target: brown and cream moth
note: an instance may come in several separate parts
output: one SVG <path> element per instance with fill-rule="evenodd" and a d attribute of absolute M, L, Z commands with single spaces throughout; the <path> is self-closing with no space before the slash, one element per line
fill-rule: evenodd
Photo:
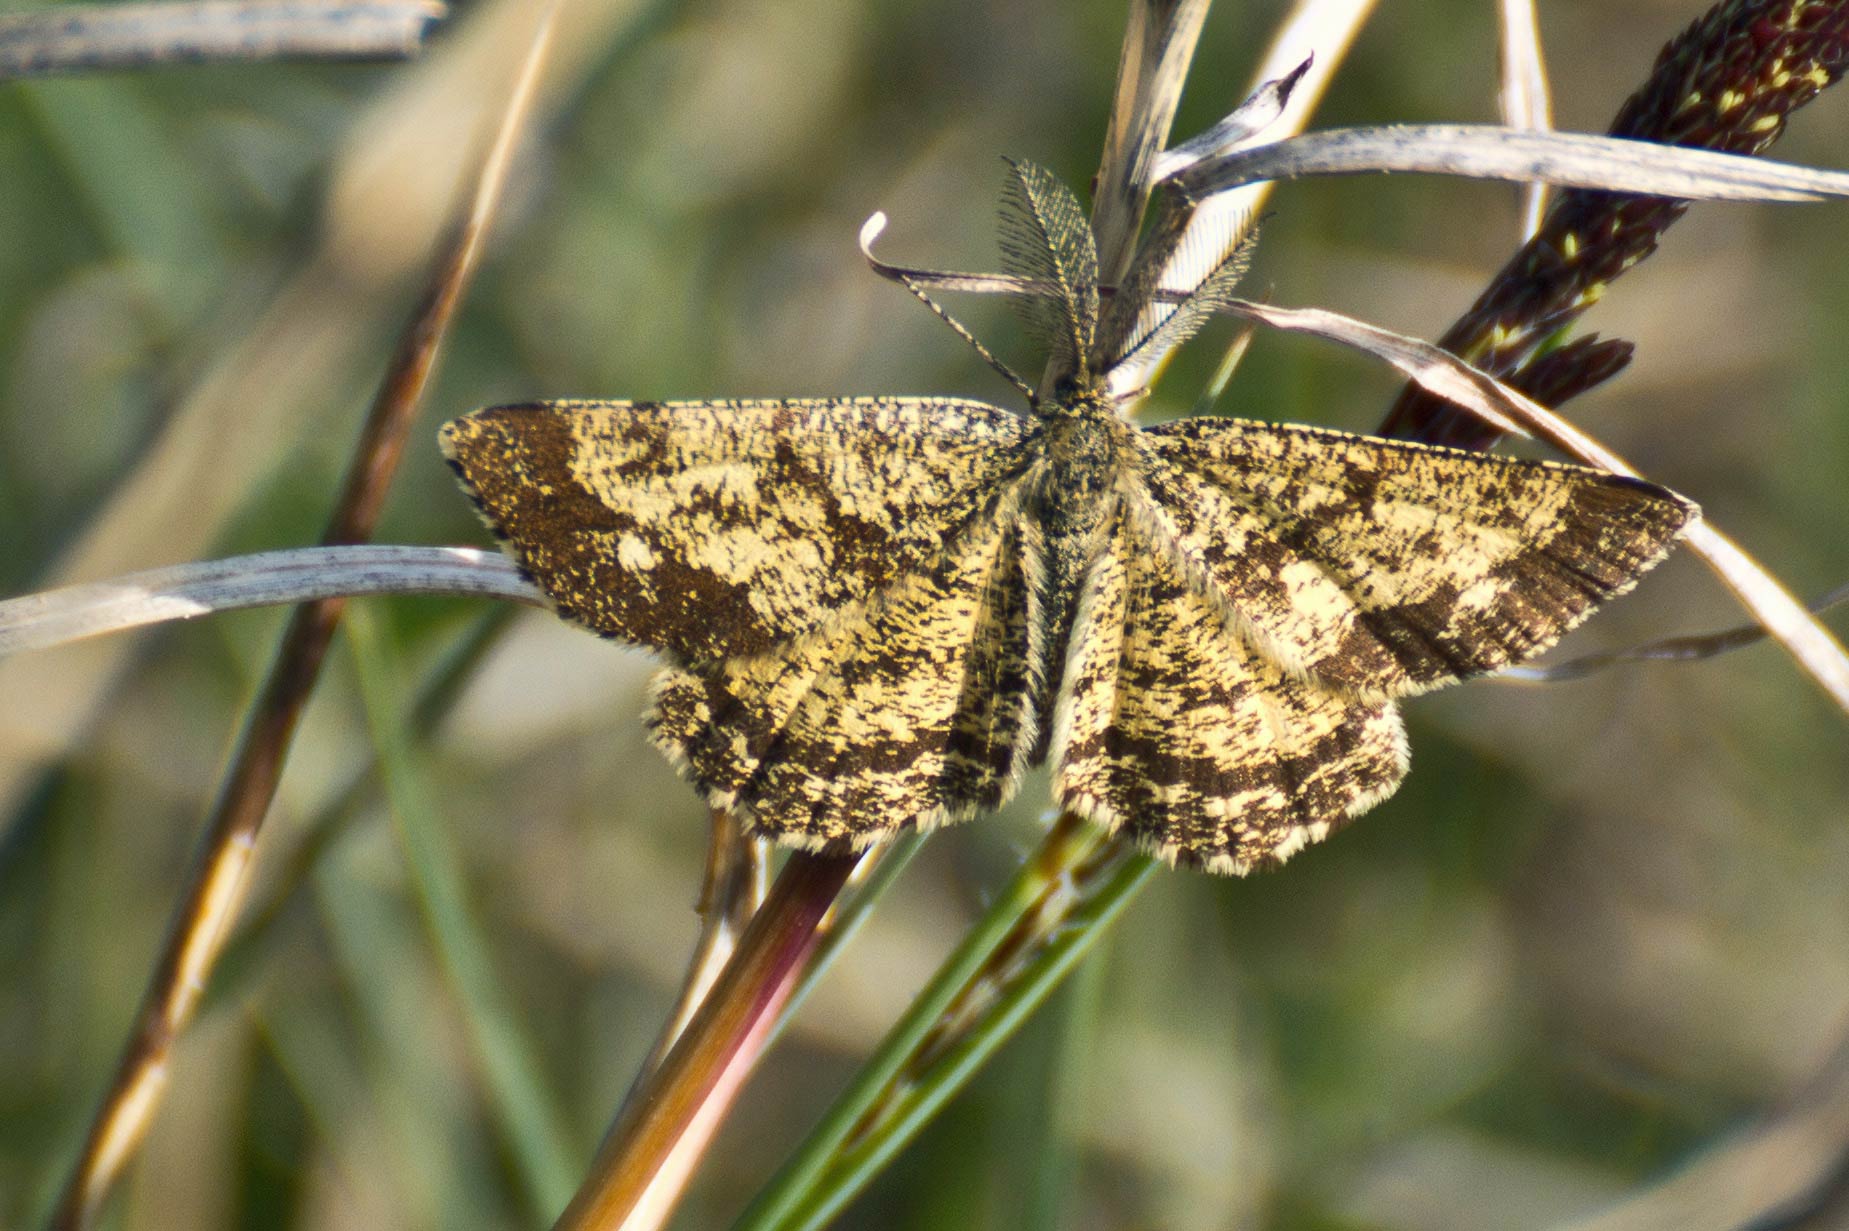
<path fill-rule="evenodd" d="M 1096 258 L 1076 200 L 1047 173 L 1022 163 L 1019 196 L 1055 228 L 1031 271 L 1057 289 L 1043 331 L 1074 373 L 1022 416 L 968 400 L 895 398 L 666 403 L 569 401 L 489 408 L 444 426 L 442 448 L 489 523 L 566 619 L 665 654 L 649 720 L 655 742 L 714 805 L 732 810 L 750 831 L 803 847 L 860 847 L 899 831 L 958 821 L 1005 803 L 1028 766 L 1050 758 L 1056 801 L 1175 863 L 1238 874 L 1282 860 L 1392 793 L 1408 765 L 1395 699 L 1518 662 L 1544 649 L 1660 560 L 1697 509 L 1660 486 L 1584 468 L 1456 451 L 1305 427 L 1200 417 L 1138 430 L 1119 413 L 1082 357 L 1097 332 Z"/>

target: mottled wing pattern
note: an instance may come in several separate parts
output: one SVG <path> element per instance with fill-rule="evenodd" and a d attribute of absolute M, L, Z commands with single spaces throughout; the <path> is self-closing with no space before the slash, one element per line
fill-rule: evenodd
<path fill-rule="evenodd" d="M 1144 458 L 1142 480 L 1153 501 L 1134 513 L 1264 652 L 1294 675 L 1309 675 L 1359 697 L 1402 696 L 1504 666 L 1543 650 L 1663 556 L 1697 510 L 1681 497 L 1646 482 L 1583 468 L 1400 443 L 1325 430 L 1197 417 L 1168 423 L 1139 434 Z"/>
<path fill-rule="evenodd" d="M 1245 640 L 1221 611 L 1124 510 L 1086 580 L 1051 736 L 1055 793 L 1062 805 L 1107 826 L 1172 863 L 1242 874 L 1257 866 L 1279 862 L 1392 792 L 1406 771 L 1407 753 L 1402 727 L 1392 702 L 1365 703 L 1288 672 Z"/>
<path fill-rule="evenodd" d="M 1013 793 L 1032 743 L 1040 624 L 1031 599 L 1040 566 L 1037 533 L 1018 518 L 1018 484 L 989 493 L 988 502 L 932 563 L 771 654 L 667 671 L 658 678 L 650 723 L 655 741 L 716 806 L 733 809 L 752 832 L 810 848 L 838 840 L 857 848 L 902 828 L 928 828 L 998 807 Z"/>
<path fill-rule="evenodd" d="M 600 633 L 660 648 L 690 662 L 763 653 L 928 563 L 995 490 L 1026 464 L 1032 427 L 1021 417 L 978 403 L 940 398 L 679 403 L 557 402 L 489 408 L 445 425 L 443 450 L 491 525 L 564 616 Z"/>

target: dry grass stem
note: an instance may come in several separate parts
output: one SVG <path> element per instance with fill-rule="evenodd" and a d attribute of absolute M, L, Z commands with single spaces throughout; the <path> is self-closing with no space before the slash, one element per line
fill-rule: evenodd
<path fill-rule="evenodd" d="M 546 599 L 501 552 L 467 548 L 351 545 L 292 549 L 152 570 L 102 582 L 0 600 L 0 657 L 61 646 L 99 635 L 234 610 L 308 602 L 330 597 L 387 594 L 486 598 L 545 607 Z"/>
<path fill-rule="evenodd" d="M 42 586 L 94 581 L 159 564 L 194 560 L 207 553 L 263 476 L 324 426 L 330 408 L 325 374 L 354 372 L 372 341 L 391 323 L 386 311 L 425 271 L 479 153 L 479 134 L 495 121 L 482 84 L 511 79 L 533 17 L 529 0 L 500 0 L 471 8 L 430 56 L 405 71 L 352 122 L 329 171 L 317 243 L 301 265 L 255 315 L 219 323 L 203 372 L 189 373 L 158 431 L 134 457 L 128 473 L 76 524 L 66 546 L 42 572 Z M 13 813 L 44 767 L 68 752 L 93 721 L 141 642 L 127 637 L 94 641 L 51 658 L 27 655 L 0 661 L 0 696 L 37 697 L 34 707 L 0 707 L 0 813 Z M 542 110 L 559 106 L 633 17 L 640 0 L 578 0 L 564 13 L 541 100 Z"/>
<path fill-rule="evenodd" d="M 1166 143 L 1208 7 L 1207 0 L 1182 0 L 1178 3 L 1137 0 L 1131 5 L 1129 26 L 1124 37 L 1115 93 L 1094 194 L 1092 223 L 1099 249 L 1099 274 L 1105 284 L 1120 281 L 1129 267 L 1138 231 L 1153 184 L 1152 168 Z"/>
<path fill-rule="evenodd" d="M 276 60 L 383 60 L 408 58 L 419 50 L 430 27 L 447 13 L 437 0 L 328 0 L 297 2 L 209 0 L 204 3 L 163 3 L 66 6 L 51 10 L 0 15 L 0 80 L 74 72 Z"/>
<path fill-rule="evenodd" d="M 701 928 L 676 1004 L 636 1078 L 636 1087 L 656 1070 L 708 994 L 756 910 L 762 905 L 767 887 L 767 843 L 746 836 L 731 813 L 713 808 L 710 813 L 709 849 L 697 909 Z"/>
<path fill-rule="evenodd" d="M 1514 683 L 1553 683 L 1579 679 L 1624 663 L 1659 662 L 1692 662 L 1716 657 L 1763 642 L 1771 635 L 1763 625 L 1748 624 L 1702 634 L 1691 634 L 1659 639 L 1617 650 L 1592 653 L 1545 666 L 1506 669 L 1492 678 L 1498 681 Z M 1820 616 L 1849 601 L 1849 584 L 1838 588 L 1807 606 L 1811 614 Z"/>
<path fill-rule="evenodd" d="M 1538 131 L 1552 130 L 1552 101 L 1542 49 L 1538 18 L 1534 0 L 1500 0 L 1500 25 L 1499 66 L 1502 85 L 1498 98 L 1503 124 Z M 1538 231 L 1549 196 L 1548 185 L 1533 182 L 1523 188 L 1522 235 L 1524 241 Z"/>
<path fill-rule="evenodd" d="M 1377 0 L 1301 0 L 1282 23 L 1248 83 L 1251 90 L 1302 69 L 1279 118 L 1253 140 L 1272 140 L 1303 132 L 1359 33 L 1375 9 Z M 1217 194 L 1199 203 L 1173 258 L 1154 281 L 1158 287 L 1189 290 L 1244 239 L 1250 221 L 1258 217 L 1276 185 L 1264 182 Z M 1168 356 L 1153 350 L 1139 354 L 1111 375 L 1111 389 L 1120 396 L 1151 385 Z M 1156 316 L 1167 315 L 1157 307 Z"/>
<path fill-rule="evenodd" d="M 636 1231 L 659 1224 L 673 1204 L 711 1133 L 715 1130 L 775 1028 L 781 1008 L 788 1001 L 820 936 L 818 929 L 856 866 L 857 856 L 792 853 L 711 990 L 660 1066 L 640 1084 L 598 1151 L 585 1182 L 554 1227 L 554 1231 Z"/>
<path fill-rule="evenodd" d="M 283 636 L 276 662 L 255 701 L 202 838 L 200 850 L 113 1079 L 65 1187 L 52 1225 L 64 1231 L 90 1226 L 158 1110 L 174 1044 L 192 1015 L 245 893 L 255 843 L 286 760 L 288 748 L 344 608 L 344 599 L 328 599 L 297 608 Z M 326 545 L 352 544 L 371 536 L 441 341 L 480 258 L 483 239 L 533 97 L 551 25 L 550 10 L 536 24 L 531 48 L 509 92 L 503 118 L 481 162 L 476 185 L 433 269 L 429 287 L 403 334 L 362 430 L 346 480 L 323 540 Z"/>
<path fill-rule="evenodd" d="M 1408 124 L 1325 129 L 1201 160 L 1172 176 L 1174 184 L 1198 198 L 1227 193 L 1254 182 L 1305 177 L 1418 173 L 1525 183 L 1537 180 L 1609 196 L 1615 193 L 1659 199 L 1804 203 L 1849 197 L 1849 173 L 1757 159 L 1749 155 L 1677 146 L 1631 138 L 1580 133 L 1540 132 L 1474 124 Z M 1577 245 L 1567 240 L 1562 246 L 1577 253 Z"/>

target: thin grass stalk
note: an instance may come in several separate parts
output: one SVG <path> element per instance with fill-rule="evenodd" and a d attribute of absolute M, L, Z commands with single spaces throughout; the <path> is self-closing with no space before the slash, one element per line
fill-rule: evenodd
<path fill-rule="evenodd" d="M 1106 945 L 1077 965 L 1059 1001 L 1050 1011 L 1057 1017 L 1055 1037 L 1043 1060 L 1045 1089 L 1043 1135 L 1024 1206 L 1023 1231 L 1059 1231 L 1073 1222 L 1083 1123 L 1084 1095 L 1092 1067 L 1102 1017 L 1111 946 Z M 1099 941 L 1109 939 L 1101 931 Z"/>
<path fill-rule="evenodd" d="M 1081 882 L 1096 879 L 1096 885 L 1074 893 L 1067 913 L 1029 923 L 1045 943 L 1030 961 L 993 989 L 994 999 L 979 1022 L 921 1068 L 909 1073 L 903 1096 L 877 1125 L 858 1137 L 814 1185 L 801 1209 L 785 1226 L 791 1231 L 812 1231 L 829 1223 L 897 1155 L 994 1055 L 1075 969 L 1161 865 L 1110 839 L 1074 877 Z"/>
<path fill-rule="evenodd" d="M 1209 5 L 1207 0 L 1133 0 L 1123 45 L 1111 115 L 1094 192 L 1093 227 L 1098 248 L 1100 278 L 1105 284 L 1120 282 L 1129 268 L 1140 223 L 1148 206 L 1154 161 L 1167 143 L 1175 113 Z"/>
<path fill-rule="evenodd" d="M 644 1082 L 602 1144 L 579 1191 L 554 1225 L 554 1231 L 609 1231 L 657 1224 L 684 1184 L 688 1172 L 771 1035 L 779 1012 L 795 989 L 802 967 L 820 940 L 818 929 L 856 866 L 855 856 L 798 851 L 791 855 L 709 993 L 660 1066 Z"/>
<path fill-rule="evenodd" d="M 276 788 L 291 740 L 345 606 L 343 600 L 327 600 L 296 609 L 232 760 L 128 1041 L 53 1215 L 52 1227 L 65 1231 L 88 1227 L 147 1132 L 164 1092 L 173 1046 L 192 1017 L 246 891 L 256 840 Z M 388 371 L 369 413 L 323 541 L 329 545 L 363 542 L 374 530 L 441 340 L 479 260 L 482 243 L 537 83 L 550 23 L 550 9 L 536 27 L 532 47 L 511 87 L 501 124 L 485 151 L 472 195 L 434 265 L 428 289 L 400 339 Z"/>
<path fill-rule="evenodd" d="M 882 1102 L 916 1050 L 992 959 L 1020 920 L 1096 841 L 1096 831 L 1071 817 L 1061 817 L 1043 843 L 922 989 L 876 1050 L 858 1070 L 853 1081 L 739 1219 L 734 1231 L 759 1231 L 780 1226 L 805 1204 L 811 1187 L 828 1169 L 870 1111 Z"/>
<path fill-rule="evenodd" d="M 1310 61 L 1293 88 L 1282 115 L 1261 137 L 1267 141 L 1303 131 L 1362 27 L 1374 11 L 1378 0 L 1299 0 L 1282 21 L 1250 81 L 1249 90 L 1289 74 Z M 1155 284 L 1168 288 L 1192 288 L 1243 239 L 1275 187 L 1274 181 L 1263 181 L 1211 197 L 1195 213 L 1174 260 L 1160 272 Z M 1122 396 L 1151 387 L 1169 356 L 1151 348 L 1110 374 L 1112 392 Z M 1151 304 L 1151 311 L 1161 318 L 1170 310 Z M 1148 200 L 1148 187 L 1142 187 L 1139 199 Z"/>
<path fill-rule="evenodd" d="M 865 850 L 836 902 L 818 927 L 820 942 L 800 970 L 794 988 L 775 1020 L 766 1048 L 781 1034 L 819 979 L 855 935 L 873 907 L 923 845 L 926 835 L 911 830 Z M 701 937 L 686 985 L 667 1026 L 637 1078 L 637 1086 L 655 1069 L 692 1017 L 736 948 L 736 941 L 764 900 L 763 864 L 756 859 L 749 867 L 731 870 L 734 886 L 718 891 L 718 908 L 731 914 L 721 927 L 733 933 L 722 960 L 703 970 L 710 960 L 705 952 L 707 936 Z M 714 897 L 714 853 L 718 848 L 720 827 L 735 831 L 736 821 L 715 810 L 713 821 L 715 831 L 700 911 L 703 921 L 715 911 L 707 902 Z M 753 880 L 747 894 L 742 873 Z M 698 981 L 700 989 L 697 995 L 688 995 Z M 635 1096 L 633 1088 L 624 1105 Z"/>
<path fill-rule="evenodd" d="M 1563 682 L 1584 678 L 1624 663 L 1702 661 L 1755 645 L 1771 636 L 1763 625 L 1751 624 L 1700 634 L 1688 634 L 1654 640 L 1620 649 L 1590 653 L 1546 666 L 1507 668 L 1494 677 L 1492 681 L 1522 684 Z M 1841 586 L 1808 604 L 1807 611 L 1819 616 L 1849 601 L 1849 585 Z"/>
<path fill-rule="evenodd" d="M 696 911 L 701 921 L 701 929 L 675 1005 L 638 1073 L 626 1102 L 662 1062 L 711 989 L 755 911 L 763 904 L 767 883 L 764 841 L 747 837 L 729 811 L 711 808 L 708 858 Z"/>
<path fill-rule="evenodd" d="M 1499 73 L 1501 80 L 1499 108 L 1503 122 L 1510 126 L 1548 132 L 1553 127 L 1551 94 L 1543 54 L 1535 0 L 1499 0 Z M 1521 237 L 1524 241 L 1538 232 L 1550 196 L 1547 184 L 1537 182 L 1522 188 Z"/>
<path fill-rule="evenodd" d="M 668 1151 L 656 1177 L 622 1223 L 624 1231 L 648 1231 L 665 1224 L 681 1197 L 708 1142 L 752 1068 L 779 1037 L 808 994 L 860 927 L 876 902 L 921 847 L 925 836 L 914 831 L 868 849 L 855 865 L 843 887 L 815 927 L 819 939 L 812 952 L 800 961 L 790 990 L 771 1016 L 768 1028 L 742 1049 L 725 1082 L 716 1085 Z M 689 1025 L 727 965 L 748 960 L 735 943 L 697 998 L 684 996 Z M 618 1115 L 618 1121 L 631 1114 L 648 1080 L 659 1067 L 658 1059 L 642 1068 Z M 676 1022 L 683 1008 L 679 1005 L 663 1035 L 670 1047 L 687 1029 Z M 783 977 L 773 964 L 762 964 L 765 979 Z M 772 934 L 763 944 L 775 946 L 786 941 Z M 688 988 L 701 976 L 697 969 L 689 973 Z"/>
<path fill-rule="evenodd" d="M 461 858 L 432 801 L 436 797 L 410 748 L 407 719 L 390 700 L 399 690 L 372 612 L 357 608 L 347 624 L 368 724 L 415 899 L 441 970 L 459 1005 L 461 1020 L 487 1094 L 487 1103 L 514 1164 L 513 1169 L 532 1212 L 540 1219 L 567 1199 L 574 1186 L 577 1151 L 572 1149 L 559 1105 L 544 1079 L 528 1034 L 521 1027 L 490 957 L 490 946 L 469 905 Z"/>
<path fill-rule="evenodd" d="M 823 940 L 800 974 L 795 989 L 774 1027 L 773 1040 L 783 1030 L 813 988 L 856 934 L 882 896 L 896 881 L 927 840 L 928 835 L 913 830 L 867 850 L 831 915 L 823 921 Z"/>

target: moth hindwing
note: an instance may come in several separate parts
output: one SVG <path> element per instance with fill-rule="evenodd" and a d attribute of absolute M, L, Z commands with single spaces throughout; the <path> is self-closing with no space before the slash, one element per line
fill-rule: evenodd
<path fill-rule="evenodd" d="M 1054 348 L 1070 347 L 1071 377 L 1024 415 L 954 398 L 885 398 L 712 402 L 551 402 L 490 408 L 445 425 L 443 449 L 490 525 L 567 620 L 662 652 L 650 721 L 654 740 L 713 805 L 730 809 L 752 830 L 796 845 L 860 847 L 898 831 L 953 822 L 1006 803 L 1030 763 L 1049 758 L 1057 801 L 1176 863 L 1235 873 L 1281 860 L 1393 792 L 1408 763 L 1395 700 L 1536 654 L 1660 559 L 1696 510 L 1664 488 L 1591 470 L 1433 448 L 1305 427 L 1198 417 L 1139 431 L 1122 417 L 1084 366 L 1097 316 L 1096 253 L 1076 201 L 1043 171 L 1021 163 L 1015 181 L 1031 222 L 1012 239 L 1047 290 Z"/>

